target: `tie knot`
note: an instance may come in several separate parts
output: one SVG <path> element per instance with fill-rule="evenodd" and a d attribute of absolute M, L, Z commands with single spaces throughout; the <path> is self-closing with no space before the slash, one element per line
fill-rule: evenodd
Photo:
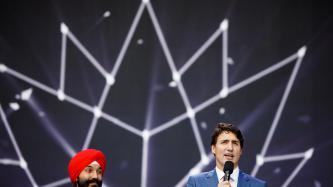
<path fill-rule="evenodd" d="M 232 177 L 230 175 L 229 181 L 234 181 Z M 224 175 L 220 180 L 224 181 Z"/>

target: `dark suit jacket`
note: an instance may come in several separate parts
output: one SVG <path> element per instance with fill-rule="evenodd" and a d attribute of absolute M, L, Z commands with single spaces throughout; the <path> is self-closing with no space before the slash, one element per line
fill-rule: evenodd
<path fill-rule="evenodd" d="M 215 168 L 214 170 L 207 172 L 202 173 L 194 176 L 190 176 L 186 185 L 186 187 L 217 187 L 218 183 L 217 172 L 216 174 Z M 238 183 L 237 187 L 267 187 L 267 183 L 266 182 L 253 177 L 241 171 L 239 171 Z"/>

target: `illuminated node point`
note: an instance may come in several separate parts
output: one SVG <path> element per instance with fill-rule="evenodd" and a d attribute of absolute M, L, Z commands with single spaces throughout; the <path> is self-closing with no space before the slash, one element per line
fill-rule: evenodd
<path fill-rule="evenodd" d="M 145 41 L 141 38 L 137 40 L 137 44 L 139 45 L 142 45 L 144 42 Z"/>
<path fill-rule="evenodd" d="M 99 109 L 101 108 L 95 107 L 94 108 L 93 113 L 94 111 L 94 116 L 98 118 L 101 117 L 102 113 L 103 112 Z"/>
<path fill-rule="evenodd" d="M 115 83 L 115 79 L 114 76 L 113 76 L 110 74 L 109 73 L 106 77 L 106 81 L 108 85 L 113 85 Z"/>
<path fill-rule="evenodd" d="M 61 33 L 64 34 L 68 34 L 69 29 L 68 28 L 66 24 L 62 23 L 61 24 Z"/>
<path fill-rule="evenodd" d="M 192 110 L 194 109 L 188 108 L 187 110 L 187 114 L 189 118 L 194 118 L 195 114 L 196 113 Z"/>
<path fill-rule="evenodd" d="M 176 83 L 180 81 L 181 77 L 179 73 L 177 72 L 173 72 L 172 76 L 174 81 L 176 82 Z"/>
<path fill-rule="evenodd" d="M 30 88 L 21 92 L 21 99 L 26 101 L 29 100 L 32 94 L 33 90 L 34 89 Z"/>
<path fill-rule="evenodd" d="M 221 115 L 225 114 L 225 110 L 226 112 L 225 108 L 221 107 L 219 110 L 219 114 Z"/>
<path fill-rule="evenodd" d="M 18 99 L 22 99 L 21 98 L 19 94 L 16 94 L 15 97 L 15 99 L 20 100 Z"/>
<path fill-rule="evenodd" d="M 63 101 L 65 99 L 65 95 L 63 91 L 62 90 L 58 90 L 57 92 L 57 96 L 60 101 Z"/>
<path fill-rule="evenodd" d="M 189 173 L 189 175 L 196 175 L 200 173 L 201 172 L 199 168 L 195 167 L 196 168 L 191 169 Z"/>
<path fill-rule="evenodd" d="M 0 64 L 0 72 L 2 73 L 6 71 L 7 71 L 7 67 L 3 64 Z"/>
<path fill-rule="evenodd" d="M 144 140 L 148 140 L 150 137 L 150 132 L 147 130 L 143 130 L 142 135 L 142 136 Z"/>
<path fill-rule="evenodd" d="M 223 31 L 227 30 L 228 28 L 228 24 L 229 26 L 228 21 L 227 19 L 224 19 L 220 25 L 220 30 Z"/>
<path fill-rule="evenodd" d="M 278 167 L 274 169 L 273 173 L 275 174 L 279 174 L 281 172 L 281 168 Z"/>
<path fill-rule="evenodd" d="M 234 65 L 234 62 L 232 58 L 230 57 L 227 58 L 227 63 L 230 65 Z"/>
<path fill-rule="evenodd" d="M 314 150 L 312 147 L 310 150 L 309 148 L 308 152 L 307 150 L 305 154 L 305 159 L 310 159 L 312 157 Z"/>
<path fill-rule="evenodd" d="M 178 84 L 174 81 L 172 81 L 169 83 L 169 87 L 176 87 L 177 85 Z"/>
<path fill-rule="evenodd" d="M 221 98 L 223 98 L 227 97 L 228 93 L 228 88 L 223 88 L 220 92 L 219 94 Z"/>
<path fill-rule="evenodd" d="M 321 187 L 322 185 L 320 181 L 315 180 L 314 182 L 314 186 L 317 187 Z"/>
<path fill-rule="evenodd" d="M 142 0 L 143 3 L 146 4 L 151 0 Z"/>
<path fill-rule="evenodd" d="M 45 115 L 46 114 L 42 111 L 41 111 L 37 114 L 41 117 L 44 117 Z"/>
<path fill-rule="evenodd" d="M 208 165 L 210 161 L 209 157 L 208 157 L 205 155 L 201 155 L 201 163 L 206 166 L 207 165 Z"/>
<path fill-rule="evenodd" d="M 264 159 L 262 155 L 257 155 L 256 157 L 256 161 L 259 166 L 262 166 L 264 163 Z"/>
<path fill-rule="evenodd" d="M 112 14 L 111 13 L 110 11 L 106 11 L 105 13 L 104 11 L 103 17 L 107 18 L 108 17 Z"/>
<path fill-rule="evenodd" d="M 25 170 L 27 169 L 27 162 L 25 160 L 21 160 L 20 163 L 20 167 Z"/>
<path fill-rule="evenodd" d="M 207 129 L 207 123 L 204 121 L 200 123 L 201 128 L 203 129 Z"/>
<path fill-rule="evenodd" d="M 297 53 L 298 57 L 302 58 L 302 56 L 303 58 L 306 52 L 306 46 L 303 46 L 303 47 L 299 49 Z"/>
<path fill-rule="evenodd" d="M 15 102 L 10 102 L 12 103 L 9 103 L 10 108 L 15 111 L 19 110 L 20 109 L 20 105 L 19 104 Z"/>

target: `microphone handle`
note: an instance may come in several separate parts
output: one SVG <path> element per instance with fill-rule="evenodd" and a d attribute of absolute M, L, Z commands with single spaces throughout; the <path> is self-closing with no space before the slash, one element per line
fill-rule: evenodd
<path fill-rule="evenodd" d="M 229 171 L 225 171 L 224 180 L 225 181 L 229 181 L 230 180 L 230 176 Z"/>

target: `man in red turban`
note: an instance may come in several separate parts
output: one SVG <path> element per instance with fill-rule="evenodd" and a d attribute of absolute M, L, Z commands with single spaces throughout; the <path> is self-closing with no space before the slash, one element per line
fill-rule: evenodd
<path fill-rule="evenodd" d="M 106 160 L 104 155 L 101 151 L 94 149 L 87 149 L 79 152 L 71 159 L 68 166 L 68 170 L 71 182 L 77 187 L 101 187 L 102 185 L 102 177 L 104 173 L 106 165 Z"/>

